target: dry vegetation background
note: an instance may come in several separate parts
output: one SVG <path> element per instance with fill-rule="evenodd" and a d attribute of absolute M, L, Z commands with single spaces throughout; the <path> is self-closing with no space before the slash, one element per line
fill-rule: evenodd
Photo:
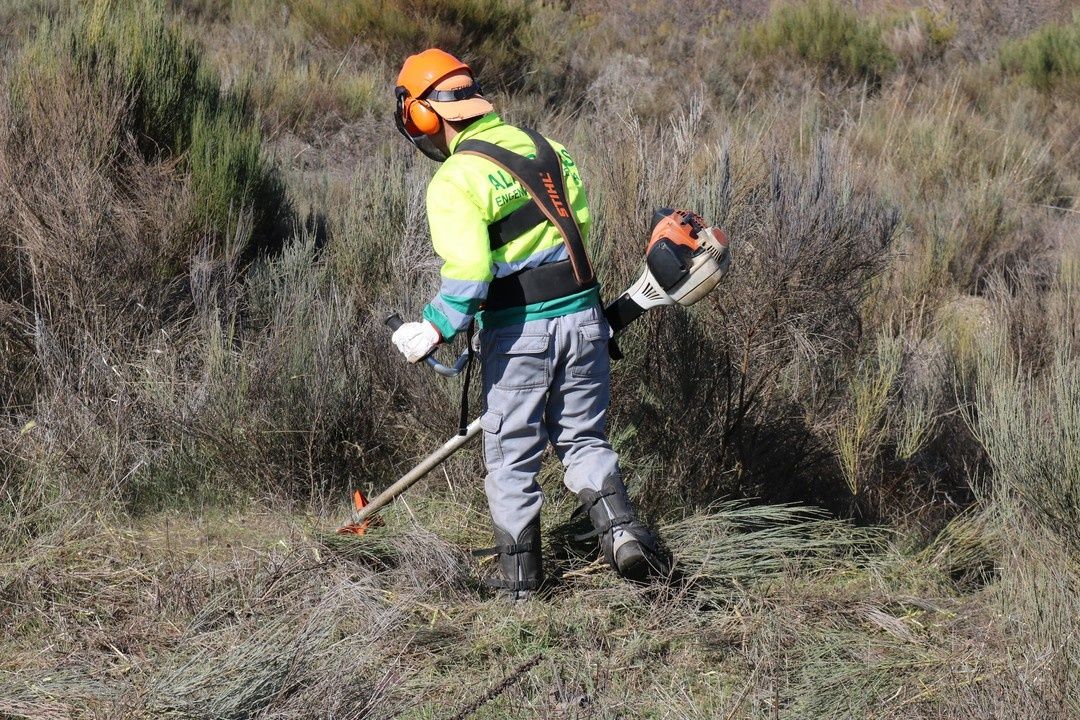
<path fill-rule="evenodd" d="M 1080 222 L 1080 17 L 1066 0 L 724 2 L 447 0 L 6 0 L 0 10 L 0 717 L 4 718 L 1069 718 L 1080 717 Z M 461 454 L 386 513 L 386 524 L 361 540 L 333 536 L 352 486 L 376 492 L 454 431 L 457 387 L 399 361 L 380 322 L 390 310 L 416 314 L 435 288 L 437 265 L 427 243 L 422 191 L 434 167 L 398 137 L 390 120 L 392 75 L 405 54 L 437 42 L 473 61 L 506 116 L 566 142 L 581 162 L 595 214 L 594 249 L 609 292 L 635 275 L 651 208 L 669 203 L 694 208 L 730 230 L 737 266 L 721 291 L 689 312 L 656 311 L 631 331 L 614 376 L 613 440 L 623 454 L 631 490 L 680 561 L 680 577 L 651 589 L 624 586 L 575 543 L 557 462 L 543 472 L 551 586 L 539 600 L 512 609 L 480 587 L 468 550 L 490 541 L 477 447 Z"/>

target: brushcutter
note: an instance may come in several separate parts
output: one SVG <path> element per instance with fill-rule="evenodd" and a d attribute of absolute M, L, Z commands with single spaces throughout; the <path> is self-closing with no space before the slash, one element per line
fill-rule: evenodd
<path fill-rule="evenodd" d="M 613 340 L 649 309 L 669 305 L 691 306 L 713 290 L 728 271 L 731 260 L 727 237 L 720 228 L 705 226 L 702 218 L 688 211 L 661 208 L 654 213 L 641 274 L 629 288 L 605 308 L 605 315 L 611 327 Z M 370 501 L 357 489 L 353 495 L 355 509 L 348 524 L 339 529 L 339 533 L 362 535 L 380 510 L 456 452 L 480 432 L 480 418 L 467 424 L 464 432 L 456 435 Z M 468 362 L 468 352 L 466 348 L 452 365 L 445 365 L 431 354 L 423 360 L 438 374 L 449 377 L 460 374 Z M 393 331 L 402 324 L 401 318 L 395 314 L 386 319 L 387 326 Z"/>

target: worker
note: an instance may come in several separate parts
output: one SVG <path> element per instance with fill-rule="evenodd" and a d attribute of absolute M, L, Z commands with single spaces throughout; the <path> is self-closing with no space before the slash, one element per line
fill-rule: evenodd
<path fill-rule="evenodd" d="M 481 417 L 486 468 L 485 489 L 492 518 L 500 575 L 487 583 L 505 589 L 515 600 L 528 599 L 543 581 L 540 520 L 543 493 L 536 479 L 549 442 L 565 466 L 564 484 L 576 494 L 591 521 L 605 560 L 621 575 L 638 581 L 668 568 L 653 533 L 635 515 L 605 428 L 610 392 L 609 326 L 601 309 L 599 291 L 585 249 L 591 217 L 578 165 L 562 145 L 501 120 L 467 64 L 438 48 L 407 57 L 397 79 L 395 121 L 402 134 L 427 156 L 442 163 L 427 188 L 426 207 L 434 251 L 442 258 L 441 287 L 418 321 L 402 324 L 392 340 L 410 363 L 422 360 L 440 344 L 478 324 L 484 412 Z"/>

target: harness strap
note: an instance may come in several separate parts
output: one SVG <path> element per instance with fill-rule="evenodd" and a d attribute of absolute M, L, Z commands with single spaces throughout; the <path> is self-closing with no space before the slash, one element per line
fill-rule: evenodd
<path fill-rule="evenodd" d="M 615 526 L 628 524 L 637 520 L 632 513 L 609 517 L 600 525 L 585 533 L 574 535 L 574 541 L 580 541 L 592 538 L 607 532 Z M 583 514 L 591 513 L 592 508 L 604 498 L 619 495 L 614 488 L 607 488 L 596 492 L 588 501 L 584 501 L 570 516 L 574 518 Z"/>
<path fill-rule="evenodd" d="M 483 584 L 489 587 L 504 589 L 515 591 L 528 590 L 537 590 L 540 586 L 540 582 L 536 580 L 524 580 L 510 581 L 495 577 L 483 579 Z"/>
<path fill-rule="evenodd" d="M 485 306 L 485 311 L 495 311 L 563 298 L 586 289 L 578 285 L 569 260 L 548 263 L 505 276 L 496 278 L 491 282 Z M 597 285 L 595 281 L 585 287 L 593 287 Z"/>
<path fill-rule="evenodd" d="M 473 338 L 475 327 L 475 318 L 470 320 L 467 332 L 467 360 L 464 375 L 460 405 L 459 422 L 459 429 L 458 433 L 461 437 L 467 435 L 467 429 L 469 422 L 469 394 L 471 383 L 473 364 L 475 353 L 473 347 Z"/>
<path fill-rule="evenodd" d="M 601 525 L 588 532 L 573 536 L 575 541 L 580 541 L 598 536 L 607 532 L 614 527 L 624 525 L 628 525 L 636 520 L 635 516 L 628 514 L 609 518 Z"/>
<path fill-rule="evenodd" d="M 574 516 L 591 511 L 592 507 L 596 505 L 602 498 L 618 495 L 617 491 L 613 488 L 607 488 L 595 492 L 589 500 L 583 502 L 571 515 Z"/>
<path fill-rule="evenodd" d="M 492 252 L 510 243 L 542 223 L 547 223 L 548 219 L 532 199 L 506 216 L 488 225 L 489 243 Z"/>
<path fill-rule="evenodd" d="M 596 279 L 585 249 L 583 238 L 572 213 L 567 198 L 561 163 L 556 153 L 547 140 L 534 130 L 520 128 L 536 146 L 536 159 L 531 159 L 483 140 L 471 139 L 462 142 L 455 152 L 482 157 L 494 163 L 512 175 L 529 193 L 533 201 L 542 213 L 558 230 L 566 246 L 577 283 L 584 288 Z"/>
<path fill-rule="evenodd" d="M 497 555 L 516 555 L 522 553 L 534 552 L 536 549 L 536 544 L 530 541 L 523 543 L 517 543 L 506 545 L 499 545 L 489 548 L 475 550 L 470 553 L 475 557 L 485 557 Z"/>

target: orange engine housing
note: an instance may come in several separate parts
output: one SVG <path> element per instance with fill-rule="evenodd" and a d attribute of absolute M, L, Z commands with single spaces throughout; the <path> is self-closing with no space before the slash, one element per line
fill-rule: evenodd
<path fill-rule="evenodd" d="M 654 212 L 650 236 L 646 246 L 645 256 L 647 268 L 662 289 L 668 291 L 679 285 L 689 274 L 696 258 L 705 250 L 702 244 L 701 232 L 708 232 L 715 253 L 717 245 L 725 249 L 728 243 L 726 235 L 718 228 L 708 227 L 700 216 L 690 211 L 667 208 L 661 208 Z"/>
<path fill-rule="evenodd" d="M 646 246 L 646 255 L 659 242 L 666 239 L 695 253 L 699 248 L 698 235 L 705 227 L 704 219 L 690 211 L 667 208 L 661 208 L 654 212 L 650 236 Z"/>

